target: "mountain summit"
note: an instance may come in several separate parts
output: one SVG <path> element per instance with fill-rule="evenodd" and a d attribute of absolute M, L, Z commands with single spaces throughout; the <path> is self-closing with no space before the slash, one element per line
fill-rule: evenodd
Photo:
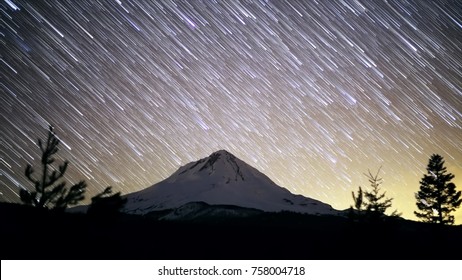
<path fill-rule="evenodd" d="M 124 212 L 136 214 L 144 214 L 154 211 L 177 208 L 192 202 L 204 202 L 211 205 L 230 205 L 261 210 L 269 212 L 289 211 L 312 214 L 334 214 L 338 212 L 329 205 L 313 199 L 293 194 L 288 190 L 277 185 L 265 175 L 225 150 L 220 150 L 207 157 L 181 167 L 167 179 L 143 190 L 124 196 L 128 199 Z"/>

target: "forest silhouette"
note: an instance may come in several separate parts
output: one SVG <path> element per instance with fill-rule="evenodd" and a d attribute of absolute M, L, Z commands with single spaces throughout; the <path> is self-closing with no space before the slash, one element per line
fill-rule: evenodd
<path fill-rule="evenodd" d="M 68 160 L 56 166 L 55 156 L 58 152 L 60 140 L 50 125 L 46 141 L 37 140 L 42 154 L 38 173 L 29 163 L 24 171 L 33 188 L 20 190 L 20 197 L 23 204 L 0 203 L 0 209 L 2 225 L 1 236 L 9 242 L 0 252 L 2 259 L 23 258 L 35 259 L 63 257 L 71 259 L 91 253 L 91 258 L 118 259 L 166 258 L 177 259 L 227 259 L 235 257 L 257 259 L 287 258 L 298 259 L 429 259 L 450 258 L 450 252 L 461 248 L 462 226 L 453 226 L 454 218 L 452 214 L 461 204 L 461 193 L 451 181 L 455 177 L 445 169 L 443 156 L 435 154 L 430 157 L 427 170 L 420 182 L 420 188 L 416 195 L 417 216 L 422 222 L 404 220 L 396 210 L 387 216 L 386 211 L 392 207 L 392 200 L 381 187 L 380 168 L 375 175 L 370 170 L 365 174 L 370 184 L 369 188 L 359 187 L 357 193 L 352 193 L 353 205 L 340 216 L 303 214 L 285 211 L 277 213 L 265 212 L 256 210 L 245 216 L 200 216 L 193 220 L 181 220 L 171 221 L 159 219 L 171 210 L 156 211 L 142 216 L 126 214 L 122 210 L 127 200 L 118 192 L 113 194 L 111 186 L 91 198 L 91 203 L 83 214 L 64 210 L 84 200 L 87 184 L 83 180 L 67 188 L 64 176 L 69 164 Z M 201 207 L 210 209 L 230 206 L 219 206 L 202 203 Z M 234 206 L 233 211 L 247 211 Z"/>

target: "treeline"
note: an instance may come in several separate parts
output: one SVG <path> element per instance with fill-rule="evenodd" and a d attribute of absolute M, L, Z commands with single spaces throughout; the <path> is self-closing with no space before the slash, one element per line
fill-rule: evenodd
<path fill-rule="evenodd" d="M 455 220 L 451 213 L 460 207 L 462 201 L 461 196 L 461 191 L 456 191 L 456 186 L 451 181 L 455 176 L 447 171 L 443 157 L 437 154 L 433 154 L 430 158 L 425 173 L 420 181 L 420 189 L 415 195 L 418 211 L 413 211 L 417 218 L 426 223 L 433 223 L 447 225 L 453 225 Z M 382 221 L 386 217 L 385 213 L 392 205 L 392 198 L 388 198 L 385 192 L 381 192 L 381 185 L 383 181 L 379 176 L 380 168 L 374 176 L 369 169 L 367 176 L 370 186 L 370 190 L 363 190 L 360 186 L 356 194 L 352 191 L 353 204 L 350 208 L 349 215 L 350 219 L 360 222 L 370 222 L 374 223 Z M 394 217 L 398 217 L 402 215 L 395 210 L 389 216 Z"/>
<path fill-rule="evenodd" d="M 46 141 L 38 140 L 38 146 L 42 152 L 40 172 L 37 177 L 32 166 L 28 164 L 25 171 L 26 177 L 32 182 L 33 190 L 21 189 L 20 194 L 21 201 L 25 204 L 40 208 L 58 210 L 63 210 L 84 200 L 87 184 L 83 180 L 67 188 L 63 177 L 68 167 L 69 162 L 65 161 L 56 167 L 52 166 L 55 162 L 54 156 L 59 150 L 60 141 L 50 125 Z M 454 224 L 454 217 L 451 213 L 460 207 L 462 201 L 461 196 L 461 191 L 456 191 L 456 186 L 451 181 L 455 176 L 447 171 L 443 157 L 434 153 L 430 158 L 424 175 L 420 181 L 420 189 L 415 195 L 418 211 L 414 212 L 417 218 L 424 222 L 448 225 Z M 385 212 L 392 206 L 392 198 L 388 198 L 381 188 L 382 180 L 379 176 L 380 168 L 374 176 L 369 169 L 366 175 L 370 184 L 370 189 L 359 188 L 357 193 L 352 192 L 353 202 L 349 214 L 350 219 L 357 222 L 379 222 L 387 216 Z M 113 194 L 110 185 L 102 192 L 91 198 L 91 204 L 88 210 L 88 214 L 105 214 L 118 213 L 127 201 L 121 197 L 120 192 Z M 396 210 L 388 216 L 397 217 L 401 215 Z"/>
<path fill-rule="evenodd" d="M 56 211 L 63 211 L 68 207 L 76 205 L 84 199 L 87 186 L 86 182 L 83 180 L 67 188 L 66 182 L 63 178 L 69 164 L 67 160 L 57 166 L 52 165 L 57 161 L 54 157 L 59 150 L 59 145 L 60 141 L 54 132 L 52 126 L 49 126 L 48 136 L 45 142 L 38 138 L 38 145 L 41 151 L 41 161 L 40 172 L 36 173 L 32 165 L 28 164 L 25 170 L 25 174 L 34 186 L 33 190 L 21 189 L 19 195 L 22 202 L 27 205 L 42 209 L 48 209 Z M 121 192 L 112 193 L 112 187 L 108 186 L 104 191 L 91 198 L 91 203 L 87 211 L 88 214 L 97 215 L 110 215 L 118 213 L 126 203 L 126 199 L 121 197 Z"/>
<path fill-rule="evenodd" d="M 18 204 L 0 204 L 0 218 L 2 225 L 0 236 L 5 241 L 0 251 L 0 258 L 5 259 L 136 259 L 243 259 L 293 259 L 453 259 L 454 253 L 462 250 L 460 239 L 462 235 L 462 226 L 449 226 L 442 227 L 437 224 L 422 223 L 400 219 L 387 219 L 375 226 L 371 226 L 367 223 L 356 223 L 339 216 L 318 216 L 288 212 L 274 213 L 263 213 L 253 216 L 231 219 L 214 219 L 184 222 L 180 221 L 160 221 L 146 216 L 121 214 L 112 219 L 97 217 L 81 213 L 72 213 L 33 208 Z"/>

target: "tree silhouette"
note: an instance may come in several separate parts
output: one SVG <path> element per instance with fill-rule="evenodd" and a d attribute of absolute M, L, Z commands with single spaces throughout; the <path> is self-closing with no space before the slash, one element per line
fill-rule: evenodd
<path fill-rule="evenodd" d="M 361 220 L 362 218 L 362 213 L 364 204 L 363 199 L 364 199 L 363 192 L 361 187 L 359 187 L 357 195 L 355 195 L 355 192 L 352 192 L 352 196 L 354 203 L 354 205 L 349 207 L 348 217 L 352 220 Z"/>
<path fill-rule="evenodd" d="M 86 189 L 86 185 L 85 181 L 81 181 L 67 189 L 65 181 L 58 182 L 64 175 L 67 169 L 69 162 L 65 161 L 56 168 L 52 165 L 55 161 L 54 156 L 59 150 L 58 146 L 60 141 L 55 134 L 52 126 L 50 126 L 47 139 L 45 144 L 38 138 L 38 145 L 42 153 L 41 159 L 42 171 L 38 179 L 33 176 L 35 171 L 29 163 L 27 166 L 25 172 L 26 177 L 34 184 L 35 191 L 31 191 L 24 189 L 20 189 L 20 198 L 25 204 L 34 206 L 38 208 L 57 209 L 64 209 L 71 205 L 75 205 L 80 201 L 84 199 L 84 193 Z"/>
<path fill-rule="evenodd" d="M 103 215 L 105 216 L 118 214 L 125 204 L 127 199 L 121 197 L 121 193 L 119 192 L 112 194 L 112 186 L 108 186 L 104 191 L 99 194 L 91 198 L 92 202 L 88 209 L 87 213 L 93 215 Z"/>
<path fill-rule="evenodd" d="M 433 154 L 430 158 L 426 169 L 428 173 L 423 176 L 420 182 L 420 189 L 416 194 L 416 204 L 419 210 L 413 213 L 420 219 L 426 222 L 444 224 L 454 224 L 454 216 L 450 214 L 460 206 L 462 201 L 461 196 L 461 191 L 456 192 L 456 187 L 454 183 L 450 182 L 455 176 L 447 171 L 443 157 L 437 154 Z"/>
<path fill-rule="evenodd" d="M 370 172 L 372 171 L 368 170 L 368 174 L 364 174 L 368 179 L 371 186 L 371 191 L 363 191 L 360 186 L 357 195 L 353 192 L 352 193 L 353 200 L 355 205 L 350 207 L 351 218 L 360 218 L 364 217 L 371 221 L 377 221 L 381 219 L 385 214 L 386 210 L 392 206 L 392 198 L 386 198 L 386 192 L 381 193 L 380 186 L 384 180 L 378 176 L 380 172 L 381 168 L 380 167 L 375 176 Z M 395 217 L 402 215 L 395 210 L 391 215 Z"/>
<path fill-rule="evenodd" d="M 363 192 L 361 188 L 362 187 L 359 187 L 357 196 L 356 197 L 354 192 L 352 192 L 352 195 L 354 203 L 354 209 L 358 210 L 356 211 L 361 211 L 364 204 L 363 199 Z"/>

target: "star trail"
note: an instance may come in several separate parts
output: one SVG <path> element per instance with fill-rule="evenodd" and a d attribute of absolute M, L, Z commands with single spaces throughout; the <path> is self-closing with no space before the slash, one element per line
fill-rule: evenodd
<path fill-rule="evenodd" d="M 62 142 L 59 156 L 71 162 L 65 179 L 74 183 L 83 178 L 89 184 L 87 198 L 110 185 L 124 193 L 140 190 L 164 179 L 182 165 L 206 156 L 217 150 L 226 149 L 291 191 L 326 202 L 340 210 L 352 205 L 351 191 L 369 186 L 364 174 L 369 168 L 373 173 L 382 165 L 383 188 L 393 200 L 393 208 L 403 212 L 404 217 L 414 219 L 415 195 L 431 154 L 438 153 L 444 157 L 449 171 L 456 176 L 454 181 L 460 190 L 462 179 L 462 1 L 339 0 L 335 1 L 260 0 L 250 1 L 108 1 L 31 1 L 5 0 L 0 3 L 0 122 L 1 126 L 0 177 L 0 201 L 18 201 L 19 188 L 32 187 L 23 174 L 26 164 L 38 165 L 40 153 L 36 143 L 38 137 L 44 138 L 51 123 Z M 456 223 L 462 223 L 462 214 L 456 214 Z"/>

